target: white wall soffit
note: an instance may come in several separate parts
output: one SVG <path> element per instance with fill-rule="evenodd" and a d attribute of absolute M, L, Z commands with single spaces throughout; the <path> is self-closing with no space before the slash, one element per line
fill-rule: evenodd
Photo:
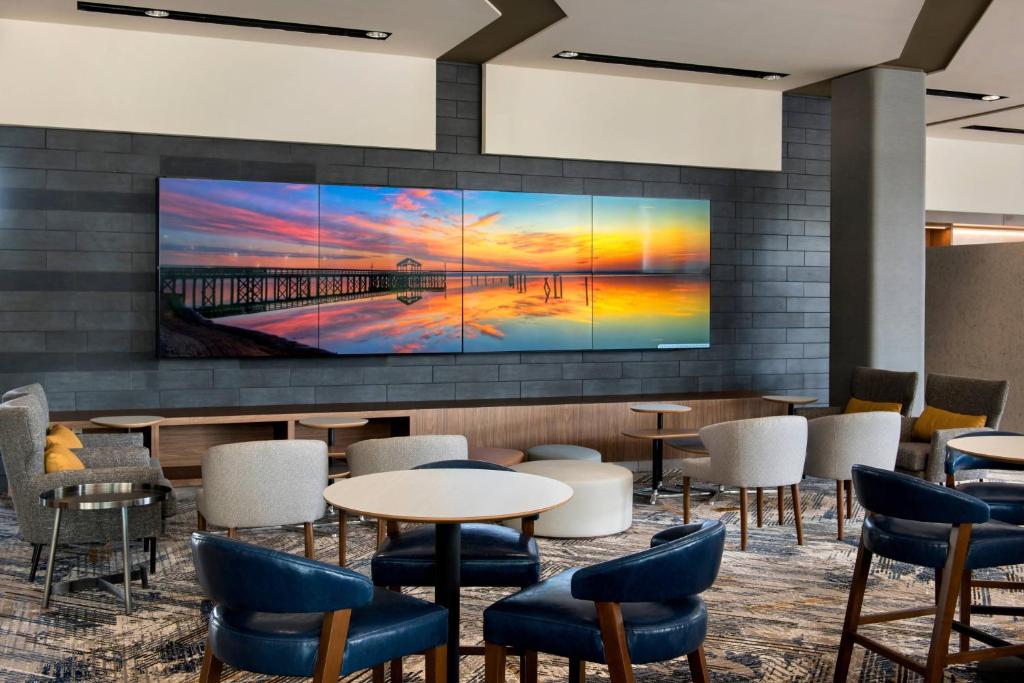
<path fill-rule="evenodd" d="M 487 153 L 766 170 L 781 170 L 782 96 L 779 92 L 678 82 L 487 64 L 484 71 L 484 106 L 483 149 Z"/>
<path fill-rule="evenodd" d="M 929 137 L 927 141 L 926 176 L 926 209 L 930 211 L 947 211 L 1004 214 L 1024 214 L 1024 193 L 1020 192 L 1024 184 L 1024 145 Z"/>
<path fill-rule="evenodd" d="M 5 124 L 303 142 L 428 149 L 435 148 L 435 62 L 431 59 L 165 34 L 0 19 L 0 123 Z"/>

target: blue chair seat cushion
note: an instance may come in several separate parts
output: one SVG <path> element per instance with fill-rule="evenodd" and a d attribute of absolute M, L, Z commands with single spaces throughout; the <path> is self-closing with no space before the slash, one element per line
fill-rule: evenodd
<path fill-rule="evenodd" d="M 540 556 L 536 541 L 523 535 L 517 530 L 495 524 L 469 523 L 461 526 L 461 586 L 523 587 L 538 582 L 540 575 Z M 404 531 L 395 539 L 386 539 L 372 560 L 371 570 L 374 583 L 379 586 L 436 586 L 435 541 L 437 528 L 433 525 L 424 525 Z"/>
<path fill-rule="evenodd" d="M 989 504 L 992 518 L 1009 524 L 1024 525 L 1024 484 L 994 481 L 972 482 L 957 485 L 957 490 L 979 498 Z"/>
<path fill-rule="evenodd" d="M 211 613 L 209 627 L 210 643 L 216 656 L 229 665 L 249 671 L 270 675 L 309 677 L 313 674 L 323 621 L 323 613 L 303 613 L 293 614 L 241 611 L 217 605 Z M 343 662 L 342 674 L 353 673 L 410 653 L 425 651 L 447 642 L 447 610 L 427 602 L 382 589 L 375 589 L 373 602 L 368 606 L 352 610 Z"/>
<path fill-rule="evenodd" d="M 948 542 L 951 528 L 948 524 L 913 521 L 879 515 L 867 515 L 863 528 L 865 546 L 874 553 L 883 557 L 916 565 L 935 568 L 944 566 L 949 548 Z M 998 521 L 992 521 L 973 525 L 966 566 L 969 569 L 1006 566 L 1024 563 L 1024 528 Z"/>
<path fill-rule="evenodd" d="M 591 662 L 606 663 L 595 603 L 573 598 L 571 594 L 571 582 L 575 569 L 562 573 L 501 600 L 484 611 L 484 638 L 487 643 L 523 648 Z M 707 629 L 707 610 L 700 596 L 690 596 L 679 600 L 662 603 L 625 603 L 621 605 L 630 657 L 637 664 L 669 660 L 694 651 L 703 643 Z"/>

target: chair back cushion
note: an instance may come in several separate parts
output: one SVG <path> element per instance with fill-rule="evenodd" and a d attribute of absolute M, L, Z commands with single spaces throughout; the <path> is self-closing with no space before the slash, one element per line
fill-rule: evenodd
<path fill-rule="evenodd" d="M 44 422 L 48 427 L 49 421 L 49 406 L 45 391 L 40 383 L 33 383 L 31 384 L 22 386 L 11 389 L 4 393 L 0 400 L 5 402 L 16 397 L 27 395 L 34 396 L 42 413 Z"/>
<path fill-rule="evenodd" d="M 1024 462 L 1012 462 L 982 457 L 965 453 L 947 445 L 945 461 L 945 474 L 954 474 L 958 471 L 980 469 L 991 469 L 1013 471 L 1024 471 Z M 975 436 L 1024 436 L 1020 433 L 1007 431 L 992 431 L 988 430 L 962 434 L 959 438 Z"/>
<path fill-rule="evenodd" d="M 348 569 L 206 533 L 195 532 L 191 539 L 192 555 L 198 581 L 205 595 L 214 602 L 232 609 L 276 613 L 301 613 L 324 612 L 356 608 L 370 603 L 373 596 L 373 585 L 369 579 Z"/>
<path fill-rule="evenodd" d="M 862 400 L 855 397 L 850 397 L 843 412 L 845 414 L 851 414 L 869 412 L 891 412 L 900 413 L 902 409 L 902 405 L 897 402 L 881 402 Z"/>
<path fill-rule="evenodd" d="M 851 396 L 867 401 L 878 402 L 897 403 L 901 405 L 900 412 L 908 417 L 914 400 L 919 377 L 917 372 L 904 372 L 865 367 L 855 367 L 851 376 Z"/>
<path fill-rule="evenodd" d="M 70 449 L 58 444 L 48 445 L 44 453 L 44 468 L 46 473 L 74 470 L 80 470 L 85 469 L 85 465 Z"/>
<path fill-rule="evenodd" d="M 703 427 L 698 434 L 709 451 L 711 472 L 716 483 L 748 487 L 774 487 L 799 483 L 803 474 L 807 445 L 807 419 L 801 416 L 773 416 L 725 422 Z"/>
<path fill-rule="evenodd" d="M 871 514 L 922 522 L 931 522 L 947 524 L 984 523 L 990 519 L 989 505 L 970 495 L 908 475 L 888 471 L 864 465 L 855 465 L 852 470 L 852 477 L 857 498 L 862 507 Z"/>
<path fill-rule="evenodd" d="M 819 417 L 808 422 L 808 440 L 805 474 L 826 479 L 848 480 L 851 476 L 851 469 L 854 464 L 864 464 L 888 470 L 895 469 L 902 417 L 896 412 L 866 412 Z"/>
<path fill-rule="evenodd" d="M 214 446 L 203 456 L 202 467 L 203 487 L 200 511 L 212 525 L 227 527 L 258 527 L 311 522 L 324 515 L 326 507 L 322 492 L 327 485 L 328 465 L 327 446 L 322 440 L 295 440 L 256 441 Z"/>
<path fill-rule="evenodd" d="M 511 468 L 495 463 L 485 461 L 473 460 L 445 460 L 417 465 L 414 469 L 471 469 L 497 471 L 512 472 L 516 471 Z"/>
<path fill-rule="evenodd" d="M 678 538 L 643 551 L 581 569 L 572 576 L 572 596 L 577 599 L 607 602 L 665 602 L 699 594 L 712 585 L 719 571 L 725 540 L 725 526 L 719 521 L 707 521 L 699 531 L 687 533 Z"/>
<path fill-rule="evenodd" d="M 1002 381 L 977 379 L 937 374 L 928 374 L 925 391 L 925 404 L 963 415 L 986 415 L 986 422 L 982 425 L 997 430 L 1004 411 L 1008 393 L 1008 382 Z"/>
<path fill-rule="evenodd" d="M 986 415 L 971 415 L 956 413 L 927 405 L 919 417 L 914 420 L 911 435 L 914 440 L 922 442 L 930 442 L 936 431 L 949 429 L 980 428 L 985 426 L 986 420 Z"/>
<path fill-rule="evenodd" d="M 468 460 L 468 444 L 465 437 L 460 435 L 423 435 L 366 440 L 351 444 L 346 451 L 352 477 L 375 473 L 411 469 L 420 465 L 443 460 Z"/>
<path fill-rule="evenodd" d="M 46 431 L 46 442 L 48 446 L 54 443 L 69 449 L 75 449 L 82 448 L 83 444 L 77 434 L 69 428 L 63 425 L 55 425 Z"/>

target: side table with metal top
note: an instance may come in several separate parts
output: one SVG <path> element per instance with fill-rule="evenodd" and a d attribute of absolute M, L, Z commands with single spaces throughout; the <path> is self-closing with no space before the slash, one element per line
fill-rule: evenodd
<path fill-rule="evenodd" d="M 132 569 L 130 547 L 128 535 L 128 512 L 130 508 L 153 505 L 164 501 L 172 489 L 162 484 L 114 483 L 94 483 L 63 487 L 48 491 L 40 495 L 40 506 L 55 508 L 53 527 L 46 571 L 42 607 L 48 609 L 51 594 L 65 594 L 98 588 L 107 591 L 123 600 L 126 614 L 132 614 L 130 583 L 135 578 L 141 579 L 143 587 L 148 587 L 148 573 L 144 562 L 138 569 Z M 53 586 L 53 572 L 63 510 L 94 511 L 121 509 L 122 544 L 123 558 L 122 571 L 115 574 L 64 581 Z"/>
<path fill-rule="evenodd" d="M 664 425 L 664 417 L 666 413 L 685 413 L 692 409 L 688 406 L 671 403 L 638 403 L 630 406 L 631 411 L 639 413 L 653 413 L 657 416 L 655 429 L 644 429 L 626 430 L 621 433 L 625 436 L 631 438 L 652 440 L 652 486 L 636 489 L 635 494 L 644 497 L 649 497 L 650 504 L 656 504 L 658 497 L 683 495 L 681 490 L 663 486 L 663 440 L 696 436 L 695 431 L 688 429 L 666 429 Z"/>

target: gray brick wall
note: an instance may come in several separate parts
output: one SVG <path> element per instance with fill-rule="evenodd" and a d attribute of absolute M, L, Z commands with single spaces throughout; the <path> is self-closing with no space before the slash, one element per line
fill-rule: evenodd
<path fill-rule="evenodd" d="M 349 147 L 0 126 L 0 388 L 42 380 L 57 410 L 425 400 L 478 399 L 748 389 L 828 394 L 830 121 L 829 100 L 787 96 L 784 100 L 784 156 L 782 173 L 480 155 L 480 69 L 473 66 L 439 63 L 437 74 L 437 152 Z M 359 357 L 319 360 L 156 360 L 155 355 L 155 179 L 161 175 L 327 183 L 355 183 L 711 199 L 712 205 L 712 347 L 700 350 Z"/>

